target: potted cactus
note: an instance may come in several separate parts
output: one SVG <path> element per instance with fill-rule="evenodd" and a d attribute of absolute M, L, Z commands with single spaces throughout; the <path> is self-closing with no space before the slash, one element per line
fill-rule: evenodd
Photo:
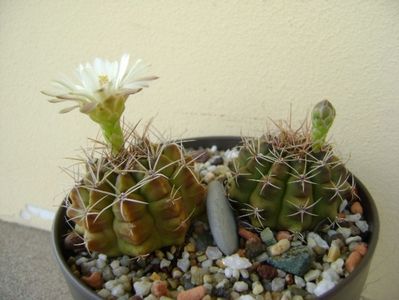
<path fill-rule="evenodd" d="M 57 213 L 53 231 L 54 252 L 75 299 L 157 299 L 164 297 L 181 299 L 230 298 L 254 299 L 261 297 L 277 299 L 337 299 L 348 296 L 359 297 L 365 279 L 377 238 L 378 219 L 373 201 L 365 188 L 345 167 L 326 140 L 326 136 L 335 116 L 335 110 L 329 101 L 318 102 L 312 113 L 312 125 L 293 130 L 289 125 L 279 124 L 277 133 L 266 133 L 259 138 L 219 137 L 198 138 L 182 141 L 150 140 L 148 126 L 140 133 L 136 126 L 122 124 L 121 119 L 127 98 L 139 92 L 158 77 L 143 75 L 147 67 L 140 59 L 129 68 L 129 55 L 124 55 L 118 63 L 97 59 L 91 64 L 79 65 L 77 72 L 80 83 L 76 84 L 65 78 L 53 82 L 56 90 L 42 92 L 51 97 L 50 103 L 72 101 L 75 105 L 59 111 L 64 114 L 77 108 L 100 126 L 104 141 L 94 141 L 91 149 L 84 151 L 80 170 L 74 184 Z M 348 269 L 349 261 L 354 261 L 352 269 Z M 358 211 L 350 211 L 356 204 Z"/>

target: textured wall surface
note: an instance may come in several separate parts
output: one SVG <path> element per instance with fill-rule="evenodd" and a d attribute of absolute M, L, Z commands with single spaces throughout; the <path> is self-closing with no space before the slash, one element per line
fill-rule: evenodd
<path fill-rule="evenodd" d="M 366 299 L 393 299 L 398 291 L 397 282 L 398 257 L 394 253 L 398 249 L 399 205 L 399 161 L 397 153 L 399 146 L 399 1 L 232 1 L 76 1 L 21 1 L 0 0 L 0 6 L 0 218 L 43 228 L 50 228 L 50 218 L 72 181 L 57 168 L 71 163 L 63 157 L 73 156 L 86 139 L 97 135 L 97 127 L 77 111 L 64 116 L 57 113 L 61 106 L 50 105 L 39 91 L 49 86 L 48 82 L 60 72 L 71 74 L 78 63 L 90 60 L 97 56 L 118 59 L 122 53 L 127 52 L 152 64 L 151 72 L 161 77 L 150 88 L 129 100 L 125 116 L 128 121 L 147 120 L 154 116 L 154 126 L 174 136 L 261 134 L 268 117 L 275 119 L 286 118 L 292 104 L 293 120 L 299 123 L 314 103 L 324 98 L 331 99 L 339 113 L 331 132 L 332 138 L 343 157 L 352 156 L 348 166 L 366 185 L 377 202 L 382 223 L 380 242 L 364 293 Z"/>

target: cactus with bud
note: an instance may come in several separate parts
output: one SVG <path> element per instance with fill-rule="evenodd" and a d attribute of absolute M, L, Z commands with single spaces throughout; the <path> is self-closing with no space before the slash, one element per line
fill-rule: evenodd
<path fill-rule="evenodd" d="M 67 197 L 67 215 L 74 224 L 74 230 L 81 235 L 88 251 L 95 251 L 111 256 L 126 254 L 132 256 L 144 255 L 165 246 L 182 244 L 192 219 L 203 212 L 206 189 L 199 181 L 193 169 L 193 159 L 185 154 L 183 147 L 178 142 L 164 142 L 154 143 L 150 142 L 147 134 L 139 135 L 135 127 L 123 133 L 121 122 L 121 117 L 125 108 L 125 103 L 129 95 L 137 93 L 147 86 L 149 81 L 157 78 L 153 76 L 141 76 L 146 67 L 139 59 L 129 70 L 129 57 L 125 54 L 119 63 L 96 59 L 93 64 L 80 65 L 77 71 L 81 83 L 75 84 L 67 79 L 52 82 L 58 90 L 42 92 L 55 98 L 49 101 L 53 103 L 71 101 L 76 104 L 59 112 L 64 113 L 77 108 L 100 125 L 106 143 L 104 148 L 95 144 L 91 152 L 84 151 L 85 157 L 80 161 L 84 167 L 84 178 L 76 178 L 76 183 Z"/>
<path fill-rule="evenodd" d="M 279 124 L 277 134 L 268 133 L 259 138 L 244 138 L 238 156 L 231 164 L 232 175 L 228 182 L 227 189 L 229 197 L 238 209 L 240 217 L 249 217 L 252 226 L 256 228 L 269 227 L 278 230 L 282 229 L 298 232 L 313 228 L 322 221 L 329 219 L 333 222 L 338 214 L 340 205 L 345 199 L 350 199 L 354 194 L 354 182 L 344 164 L 335 155 L 331 146 L 326 141 L 326 136 L 335 116 L 335 109 L 329 101 L 325 100 L 318 103 L 313 109 L 311 118 L 312 124 L 311 129 L 304 125 L 299 129 L 295 130 L 289 125 Z"/>

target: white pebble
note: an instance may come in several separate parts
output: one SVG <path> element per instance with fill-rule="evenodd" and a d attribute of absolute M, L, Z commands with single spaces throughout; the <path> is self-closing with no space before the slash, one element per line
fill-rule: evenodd
<path fill-rule="evenodd" d="M 179 269 L 174 269 L 172 272 L 172 276 L 175 280 L 176 279 L 180 278 L 183 274 Z"/>
<path fill-rule="evenodd" d="M 321 272 L 320 270 L 314 269 L 309 271 L 304 275 L 304 277 L 305 281 L 309 282 L 311 281 L 315 281 L 320 276 Z"/>
<path fill-rule="evenodd" d="M 125 293 L 124 289 L 122 284 L 120 284 L 116 285 L 113 289 L 112 287 L 111 294 L 114 296 L 119 297 L 124 295 Z"/>
<path fill-rule="evenodd" d="M 342 275 L 343 275 L 344 271 L 343 269 L 344 265 L 344 260 L 341 258 L 340 258 L 335 261 L 336 262 L 331 263 L 331 267 L 337 274 Z"/>
<path fill-rule="evenodd" d="M 277 271 L 278 277 L 285 278 L 287 274 L 287 273 L 281 270 L 282 269 L 277 269 Z"/>
<path fill-rule="evenodd" d="M 223 288 L 230 282 L 225 278 L 222 280 L 218 283 L 217 283 L 216 287 L 217 289 L 219 288 Z"/>
<path fill-rule="evenodd" d="M 140 281 L 136 281 L 133 285 L 135 291 L 137 295 L 142 297 L 146 296 L 150 293 L 151 289 L 151 282 L 144 280 Z"/>
<path fill-rule="evenodd" d="M 106 261 L 101 259 L 97 259 L 96 263 L 96 267 L 100 269 L 103 269 L 106 265 Z"/>
<path fill-rule="evenodd" d="M 169 260 L 163 259 L 162 259 L 160 263 L 160 268 L 163 269 L 161 268 L 166 268 L 170 266 L 171 262 Z"/>
<path fill-rule="evenodd" d="M 174 255 L 170 252 L 168 252 L 170 251 L 166 252 L 167 259 L 171 261 L 172 260 L 174 259 Z"/>
<path fill-rule="evenodd" d="M 105 298 L 109 297 L 111 294 L 109 290 L 105 289 L 101 289 L 101 290 L 96 293 L 100 296 L 100 297 Z"/>
<path fill-rule="evenodd" d="M 241 257 L 237 254 L 233 254 L 235 255 L 228 256 L 222 259 L 223 264 L 227 267 L 234 269 L 241 270 L 239 269 L 244 269 L 248 268 L 252 266 L 251 262 L 246 258 L 245 257 Z"/>
<path fill-rule="evenodd" d="M 271 256 L 276 256 L 281 254 L 287 251 L 290 247 L 290 241 L 287 239 L 282 239 L 273 245 L 268 247 L 268 251 Z"/>
<path fill-rule="evenodd" d="M 328 291 L 334 287 L 336 285 L 332 282 L 328 280 L 324 279 L 318 283 L 316 287 L 313 291 L 313 292 L 316 296 L 320 296 Z"/>
<path fill-rule="evenodd" d="M 330 269 L 323 271 L 322 276 L 323 280 L 327 280 L 336 283 L 340 280 L 340 277 L 334 269 L 330 268 Z"/>
<path fill-rule="evenodd" d="M 285 285 L 285 279 L 283 278 L 277 277 L 272 280 L 271 287 L 273 292 L 278 292 L 283 290 Z"/>
<path fill-rule="evenodd" d="M 120 266 L 120 264 L 119 260 L 116 260 L 112 261 L 110 265 L 112 269 L 115 269 Z"/>
<path fill-rule="evenodd" d="M 363 231 L 363 233 L 368 231 L 369 227 L 369 226 L 367 222 L 368 221 L 362 220 L 358 220 L 360 221 L 356 221 L 355 224 L 360 230 L 362 233 Z"/>
<path fill-rule="evenodd" d="M 241 269 L 240 272 L 241 277 L 245 279 L 249 278 L 249 274 L 248 270 L 244 269 Z"/>
<path fill-rule="evenodd" d="M 207 172 L 203 178 L 203 180 L 207 183 L 211 182 L 215 177 L 214 173 L 210 172 L 208 172 L 208 174 Z"/>
<path fill-rule="evenodd" d="M 119 266 L 121 267 L 118 267 L 114 269 L 113 270 L 113 274 L 117 277 L 119 277 L 123 275 L 128 273 L 129 272 L 129 268 L 123 266 Z"/>
<path fill-rule="evenodd" d="M 110 280 L 106 282 L 105 281 L 104 287 L 109 290 L 111 290 L 117 285 L 117 281 L 115 280 Z"/>
<path fill-rule="evenodd" d="M 312 282 L 307 282 L 306 285 L 306 289 L 309 293 L 313 294 L 314 292 L 315 287 L 316 289 L 316 284 Z"/>
<path fill-rule="evenodd" d="M 77 261 L 76 259 L 76 263 L 75 261 L 76 265 L 80 266 L 82 264 L 87 262 L 88 260 L 88 258 L 84 257 L 79 258 Z"/>
<path fill-rule="evenodd" d="M 255 300 L 255 298 L 250 295 L 242 295 L 237 299 L 240 300 Z"/>
<path fill-rule="evenodd" d="M 248 284 L 246 282 L 242 281 L 238 281 L 234 283 L 233 288 L 235 291 L 239 292 L 243 292 L 248 290 Z"/>
<path fill-rule="evenodd" d="M 217 152 L 217 147 L 218 146 L 214 145 L 210 148 L 210 152 L 214 153 Z"/>
<path fill-rule="evenodd" d="M 151 294 L 149 295 L 142 300 L 157 300 L 159 299 L 155 296 Z"/>
<path fill-rule="evenodd" d="M 313 240 L 316 244 L 318 246 L 324 249 L 329 249 L 329 247 L 328 243 L 324 240 L 317 234 L 313 232 L 309 232 L 307 236 L 308 244 L 313 242 Z M 313 248 L 313 245 L 311 245 L 311 248 Z"/>
<path fill-rule="evenodd" d="M 107 259 L 107 255 L 103 254 L 99 254 L 98 257 L 99 261 L 100 260 L 106 261 Z"/>
<path fill-rule="evenodd" d="M 252 284 L 252 292 L 254 295 L 258 295 L 262 293 L 263 293 L 264 289 L 262 284 L 258 281 L 257 281 Z"/>
<path fill-rule="evenodd" d="M 295 284 L 299 287 L 302 288 L 306 286 L 306 283 L 304 279 L 303 278 L 296 275 L 294 277 Z"/>
<path fill-rule="evenodd" d="M 210 259 L 208 259 L 206 260 L 201 263 L 201 267 L 204 268 L 208 268 L 212 266 L 213 265 L 213 261 Z"/>
<path fill-rule="evenodd" d="M 346 227 L 339 227 L 337 230 L 337 232 L 342 234 L 345 239 L 351 236 L 351 229 Z"/>
<path fill-rule="evenodd" d="M 346 238 L 345 242 L 348 246 L 351 243 L 355 242 L 359 242 L 363 240 L 362 239 L 360 236 L 355 236 L 347 238 Z"/>
<path fill-rule="evenodd" d="M 356 222 L 360 220 L 361 219 L 361 215 L 358 213 L 356 214 L 354 214 L 346 215 L 345 220 L 349 222 Z"/>
<path fill-rule="evenodd" d="M 220 251 L 218 247 L 208 246 L 205 253 L 208 258 L 212 260 L 216 260 L 222 257 L 223 256 L 221 251 Z"/>
<path fill-rule="evenodd" d="M 126 267 L 128 267 L 130 263 L 130 259 L 129 256 L 125 255 L 121 258 L 120 263 L 120 265 Z"/>
<path fill-rule="evenodd" d="M 183 272 L 187 272 L 187 270 L 188 270 L 190 266 L 190 261 L 186 258 L 182 258 L 184 259 L 179 259 L 177 262 L 177 267 L 180 268 Z"/>
<path fill-rule="evenodd" d="M 343 200 L 339 208 L 339 212 L 343 212 L 347 206 L 348 202 L 347 200 Z"/>

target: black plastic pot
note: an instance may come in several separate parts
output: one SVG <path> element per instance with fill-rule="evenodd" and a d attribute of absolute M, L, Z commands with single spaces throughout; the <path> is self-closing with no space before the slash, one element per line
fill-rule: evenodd
<path fill-rule="evenodd" d="M 346 278 L 343 280 L 332 289 L 321 297 L 316 298 L 322 300 L 334 300 L 359 299 L 363 289 L 378 239 L 379 227 L 379 221 L 376 206 L 371 196 L 363 184 L 355 177 L 359 195 L 361 199 L 365 217 L 369 225 L 369 234 L 367 242 L 369 246 L 368 251 L 358 267 Z M 101 299 L 96 293 L 77 278 L 70 270 L 66 262 L 69 254 L 63 247 L 63 238 L 68 230 L 65 220 L 66 216 L 66 208 L 60 207 L 57 211 L 52 230 L 52 249 L 58 265 L 59 265 L 68 285 L 74 299 L 78 300 L 85 299 Z M 241 138 L 234 136 L 213 136 L 209 137 L 204 137 L 188 139 L 184 144 L 187 147 L 198 148 L 202 147 L 206 148 L 215 145 L 221 150 L 231 148 L 239 144 Z"/>

